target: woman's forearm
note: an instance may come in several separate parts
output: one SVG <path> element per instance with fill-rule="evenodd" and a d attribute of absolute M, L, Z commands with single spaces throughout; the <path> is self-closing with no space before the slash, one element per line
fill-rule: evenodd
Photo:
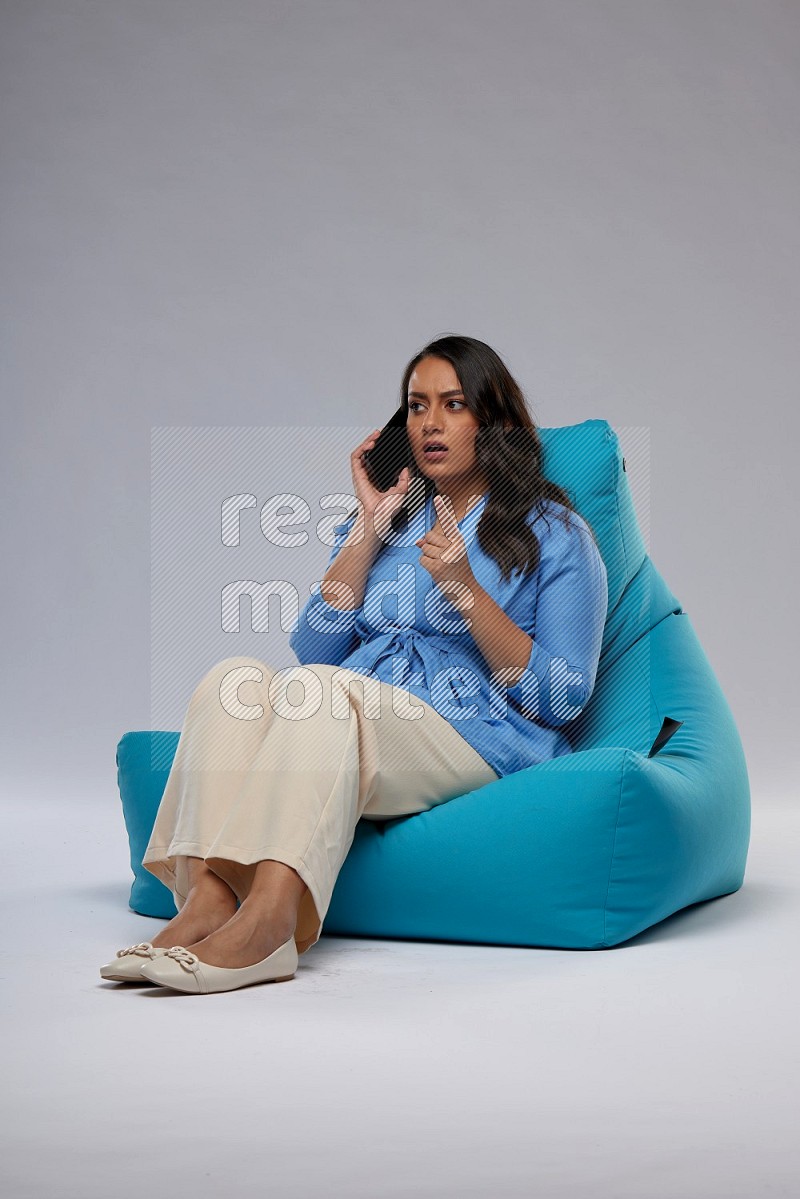
<path fill-rule="evenodd" d="M 383 544 L 374 527 L 374 523 L 361 509 L 348 536 L 320 582 L 320 592 L 324 600 L 333 607 L 342 610 L 360 608 L 363 602 L 367 578 L 371 567 Z"/>
<path fill-rule="evenodd" d="M 469 630 L 491 671 L 501 681 L 513 685 L 528 666 L 533 645 L 533 641 L 504 611 L 484 588 L 474 580 L 469 586 L 469 595 L 457 604 L 462 615 L 469 624 Z M 473 599 L 470 605 L 469 596 Z"/>

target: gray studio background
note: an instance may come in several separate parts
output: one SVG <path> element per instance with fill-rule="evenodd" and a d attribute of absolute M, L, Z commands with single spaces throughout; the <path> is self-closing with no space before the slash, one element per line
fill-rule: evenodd
<path fill-rule="evenodd" d="M 260 3 L 256 0 L 8 1 L 2 5 L 3 472 L 4 525 L 2 775 L 16 793 L 104 794 L 116 805 L 115 745 L 125 730 L 151 728 L 150 429 L 173 427 L 346 427 L 366 432 L 389 417 L 406 360 L 431 337 L 450 331 L 475 335 L 497 348 L 525 390 L 538 424 L 561 425 L 599 417 L 636 436 L 639 505 L 654 562 L 689 614 L 729 700 L 745 743 L 756 800 L 790 793 L 797 684 L 796 454 L 798 446 L 798 165 L 800 6 L 775 2 L 554 2 Z M 192 682 L 191 668 L 173 694 L 162 727 L 179 728 Z M 199 627 L 193 681 L 221 656 Z M 329 490 L 347 489 L 348 463 L 337 457 Z M 253 483 L 261 501 L 274 491 L 266 469 Z M 298 480 L 320 466 L 298 451 Z"/>

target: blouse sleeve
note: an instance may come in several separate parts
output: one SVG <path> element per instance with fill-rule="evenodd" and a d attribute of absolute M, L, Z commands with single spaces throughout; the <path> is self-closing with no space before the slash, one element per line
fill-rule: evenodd
<path fill-rule="evenodd" d="M 319 583 L 315 583 L 312 591 L 289 638 L 289 644 L 301 665 L 314 662 L 338 665 L 360 644 L 360 639 L 354 628 L 356 618 L 361 608 L 339 609 L 327 602 L 320 593 Z M 354 513 L 350 518 L 333 527 L 334 545 L 327 566 L 333 562 L 347 537 L 356 518 Z"/>
<path fill-rule="evenodd" d="M 578 716 L 588 702 L 594 688 L 607 612 L 608 596 L 606 567 L 589 529 L 581 519 L 570 513 L 570 528 L 565 528 L 561 518 L 549 518 L 550 532 L 538 532 L 541 550 L 539 569 L 534 574 L 534 593 L 530 624 L 522 626 L 534 640 L 526 671 L 506 692 L 507 698 L 531 720 L 552 727 L 563 726 Z"/>

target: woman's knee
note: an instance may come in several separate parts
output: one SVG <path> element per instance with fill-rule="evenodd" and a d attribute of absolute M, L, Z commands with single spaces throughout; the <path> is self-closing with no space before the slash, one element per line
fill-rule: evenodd
<path fill-rule="evenodd" d="M 216 702 L 233 714 L 250 715 L 258 709 L 270 708 L 276 715 L 295 720 L 314 715 L 322 706 L 340 719 L 346 717 L 353 702 L 360 704 L 367 715 L 377 718 L 381 701 L 381 683 L 336 664 L 314 663 L 276 668 L 255 656 L 237 655 L 223 659 L 210 668 L 195 687 L 189 704 L 200 705 Z M 249 681 L 257 684 L 255 688 L 242 688 Z"/>
<path fill-rule="evenodd" d="M 335 664 L 313 663 L 280 670 L 271 681 L 269 695 L 271 706 L 276 713 L 294 720 L 314 715 L 323 707 L 332 715 L 340 719 L 346 719 L 354 703 L 363 708 L 367 715 L 377 718 L 380 710 L 381 694 L 381 682 Z"/>

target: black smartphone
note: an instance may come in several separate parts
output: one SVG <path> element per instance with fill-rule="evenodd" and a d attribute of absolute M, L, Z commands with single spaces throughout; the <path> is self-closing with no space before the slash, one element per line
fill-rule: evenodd
<path fill-rule="evenodd" d="M 406 414 L 401 406 L 383 428 L 373 447 L 364 453 L 364 462 L 373 485 L 380 491 L 385 491 L 396 483 L 403 467 L 410 464 L 412 460 L 412 453 L 406 430 Z"/>

